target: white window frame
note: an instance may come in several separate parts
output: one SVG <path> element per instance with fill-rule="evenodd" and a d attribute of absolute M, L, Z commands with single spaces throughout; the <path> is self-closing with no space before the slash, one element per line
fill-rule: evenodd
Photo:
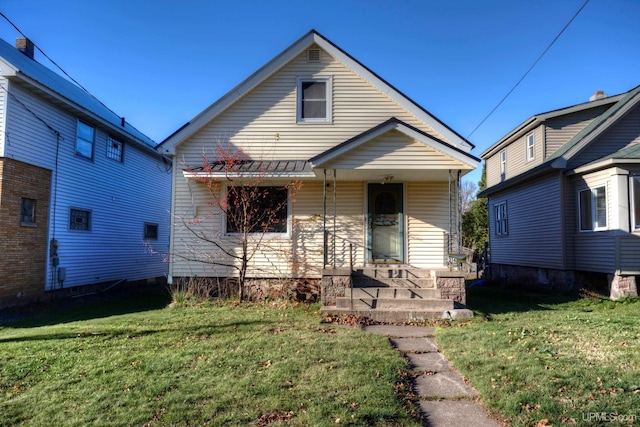
<path fill-rule="evenodd" d="M 500 172 L 503 177 L 506 173 L 506 164 L 507 158 L 506 154 L 506 149 L 505 149 L 500 152 Z"/>
<path fill-rule="evenodd" d="M 604 231 L 608 229 L 608 206 L 606 185 L 601 185 L 596 187 L 582 189 L 578 191 L 578 228 L 580 232 Z M 599 214 L 602 209 L 598 207 L 598 202 L 601 195 L 604 203 L 604 218 L 600 218 Z M 583 209 L 583 193 L 588 199 L 589 206 Z M 589 228 L 583 228 L 583 219 L 589 220 Z M 588 218 L 582 218 L 586 215 Z"/>
<path fill-rule="evenodd" d="M 311 76 L 305 77 L 299 76 L 297 80 L 296 118 L 297 123 L 331 123 L 332 119 L 332 80 L 331 76 Z M 302 105 L 303 101 L 303 95 L 302 84 L 308 82 L 325 82 L 326 117 L 322 118 L 303 118 L 302 115 L 303 109 Z"/>
<path fill-rule="evenodd" d="M 106 157 L 117 162 L 122 163 L 123 161 L 124 149 L 124 145 L 122 141 L 116 138 L 115 139 L 110 133 L 107 138 Z"/>
<path fill-rule="evenodd" d="M 631 199 L 633 207 L 633 231 L 640 231 L 640 176 L 632 176 L 631 179 Z"/>
<path fill-rule="evenodd" d="M 287 187 L 287 204 L 286 208 L 287 212 L 286 227 L 286 232 L 263 232 L 249 233 L 249 238 L 261 238 L 263 237 L 268 239 L 277 238 L 290 239 L 292 230 L 292 212 L 291 189 Z M 227 226 L 228 222 L 226 212 L 221 216 L 222 222 L 223 237 L 236 237 L 241 236 L 241 233 L 232 232 L 228 231 Z M 271 183 L 269 184 L 259 185 L 259 187 L 279 187 L 279 188 L 287 186 L 287 184 L 281 184 Z M 223 190 L 223 200 L 227 200 L 228 194 L 228 186 L 225 186 Z"/>
<path fill-rule="evenodd" d="M 79 119 L 77 121 L 75 152 L 76 156 L 90 160 L 93 160 L 95 148 L 95 144 L 96 130 L 95 126 L 93 126 Z M 80 135 L 80 130 L 81 126 L 85 126 L 91 130 L 91 140 L 85 138 Z M 91 152 L 89 156 L 83 153 L 84 149 L 79 149 L 79 147 L 84 145 L 90 146 L 90 150 Z"/>
<path fill-rule="evenodd" d="M 535 159 L 535 137 L 533 132 L 526 136 L 526 155 L 527 161 L 530 161 Z"/>
<path fill-rule="evenodd" d="M 507 202 L 503 201 L 494 205 L 494 232 L 496 236 L 503 236 L 508 235 L 508 219 Z"/>

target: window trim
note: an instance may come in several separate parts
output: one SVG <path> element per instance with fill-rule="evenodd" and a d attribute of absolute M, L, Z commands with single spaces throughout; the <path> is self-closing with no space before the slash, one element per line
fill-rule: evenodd
<path fill-rule="evenodd" d="M 249 239 L 254 238 L 273 238 L 290 239 L 292 234 L 292 210 L 291 189 L 285 184 L 279 184 L 269 183 L 258 185 L 258 187 L 269 187 L 286 188 L 287 193 L 286 216 L 286 232 L 256 232 L 248 234 Z M 222 232 L 222 237 L 231 238 L 241 236 L 243 233 L 233 232 L 229 232 L 227 228 L 228 223 L 226 211 L 221 216 L 223 234 Z M 229 184 L 223 188 L 223 200 L 227 200 Z"/>
<path fill-rule="evenodd" d="M 72 232 L 87 233 L 92 231 L 93 222 L 93 218 L 92 210 L 79 208 L 75 207 L 70 207 L 69 209 L 68 226 L 68 230 Z M 72 211 L 76 211 L 85 212 L 88 214 L 87 218 L 87 230 L 81 229 L 76 229 L 71 227 Z"/>
<path fill-rule="evenodd" d="M 494 204 L 494 234 L 497 236 L 506 236 L 509 234 L 508 225 L 508 216 L 507 201 L 503 201 Z"/>
<path fill-rule="evenodd" d="M 503 177 L 506 173 L 506 164 L 507 158 L 506 154 L 506 149 L 503 149 L 500 153 L 500 172 Z"/>
<path fill-rule="evenodd" d="M 328 123 L 332 123 L 332 76 L 297 76 L 296 95 L 296 122 L 303 124 L 312 123 L 317 124 Z M 307 82 L 324 82 L 326 85 L 325 90 L 326 112 L 326 118 L 302 118 L 302 107 L 303 97 L 302 84 Z"/>
<path fill-rule="evenodd" d="M 110 134 L 108 134 L 107 137 L 106 151 L 105 154 L 107 158 L 119 163 L 124 163 L 124 142 L 119 139 L 114 137 Z M 117 142 L 120 146 L 119 151 L 114 152 L 113 148 L 113 142 Z M 120 158 L 113 157 L 113 154 L 110 155 L 110 153 L 117 153 Z"/>
<path fill-rule="evenodd" d="M 526 140 L 525 146 L 526 150 L 526 157 L 527 161 L 530 161 L 535 159 L 535 137 L 534 132 L 531 132 L 531 133 L 527 135 Z"/>
<path fill-rule="evenodd" d="M 76 131 L 75 148 L 75 153 L 76 157 L 79 157 L 88 160 L 93 160 L 94 158 L 95 149 L 96 131 L 96 127 L 80 119 L 77 119 Z M 91 147 L 91 155 L 88 157 L 81 153 L 78 149 L 78 144 L 79 140 L 84 141 L 82 142 L 90 143 Z M 92 130 L 92 140 L 90 141 L 86 139 L 80 137 L 79 131 L 80 127 L 80 123 L 81 124 L 88 127 Z"/>
<path fill-rule="evenodd" d="M 33 227 L 37 225 L 36 218 L 36 209 L 37 201 L 38 200 L 26 197 L 22 197 L 20 207 L 20 225 L 22 226 Z M 23 210 L 25 201 L 32 201 L 31 210 L 31 221 L 23 221 Z"/>
<path fill-rule="evenodd" d="M 606 183 L 593 188 L 589 187 L 578 190 L 578 232 L 596 232 L 608 230 L 608 211 L 607 188 Z M 604 226 L 597 226 L 598 212 L 597 200 L 598 196 L 596 193 L 601 189 L 603 190 L 605 207 L 604 216 Z M 590 228 L 583 228 L 583 201 L 582 194 L 589 191 L 589 202 Z"/>
<path fill-rule="evenodd" d="M 143 231 L 143 239 L 146 240 L 158 240 L 159 238 L 159 223 L 144 222 Z M 148 232 L 148 227 L 155 227 L 155 235 L 150 235 Z"/>
<path fill-rule="evenodd" d="M 632 226 L 633 224 L 632 232 L 640 232 L 640 175 L 632 175 L 631 178 L 631 195 L 630 199 L 633 207 L 632 213 L 633 219 Z"/>

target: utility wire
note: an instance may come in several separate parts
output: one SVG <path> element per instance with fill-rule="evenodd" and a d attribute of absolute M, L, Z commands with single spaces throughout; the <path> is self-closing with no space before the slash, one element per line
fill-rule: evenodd
<path fill-rule="evenodd" d="M 82 85 L 76 80 L 72 77 L 60 66 L 42 50 L 39 46 L 34 43 L 34 45 L 42 55 L 46 58 L 66 76 L 74 83 L 86 93 L 95 100 L 112 113 L 118 117 L 121 117 L 108 107 L 105 104 L 92 94 Z M 4 13 L 0 12 L 0 16 L 1 16 L 19 33 L 24 37 L 28 39 L 28 38 Z"/>
<path fill-rule="evenodd" d="M 524 74 L 517 82 L 500 101 L 487 115 L 473 130 L 467 137 L 467 139 L 473 135 L 477 129 L 481 127 L 484 123 L 502 104 L 511 94 L 527 76 L 547 52 L 551 48 L 564 32 L 576 18 L 584 8 L 589 2 L 589 0 L 586 0 L 582 6 L 578 10 L 563 28 L 552 41 L 542 53 Z"/>

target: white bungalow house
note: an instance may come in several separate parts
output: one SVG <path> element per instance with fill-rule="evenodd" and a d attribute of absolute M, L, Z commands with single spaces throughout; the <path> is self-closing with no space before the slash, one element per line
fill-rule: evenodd
<path fill-rule="evenodd" d="M 608 97 L 601 90 L 595 93 L 588 102 L 536 115 L 521 124 L 481 154 L 486 161 L 487 189 L 481 194 L 488 197 L 491 257 L 490 277 L 494 280 L 522 285 L 567 289 L 589 286 L 609 287 L 611 298 L 637 294 L 637 279 L 640 274 L 640 85 L 626 93 Z"/>
<path fill-rule="evenodd" d="M 248 277 L 260 278 L 279 277 L 314 279 L 351 271 L 398 279 L 407 275 L 423 275 L 435 285 L 435 271 L 450 271 L 450 254 L 459 252 L 459 215 L 457 191 L 460 177 L 476 167 L 480 160 L 469 153 L 474 146 L 427 111 L 319 33 L 313 29 L 161 143 L 162 153 L 174 159 L 172 210 L 174 217 L 171 241 L 170 282 L 185 277 L 225 277 L 233 273 L 231 269 L 190 258 L 186 254 L 199 244 L 199 253 L 212 253 L 213 245 L 194 242 L 191 224 L 206 225 L 220 243 L 232 250 L 228 220 L 211 212 L 210 195 L 202 179 L 220 182 L 219 190 L 222 195 L 230 173 L 215 168 L 216 147 L 242 151 L 248 158 L 234 173 L 239 176 L 254 168 L 262 169 L 266 188 L 297 181 L 303 185 L 282 209 L 287 225 L 269 233 L 269 244 L 254 257 L 249 268 Z M 203 155 L 213 167 L 195 169 L 203 163 Z M 442 294 L 435 292 L 433 298 L 438 299 Z"/>
<path fill-rule="evenodd" d="M 122 281 L 136 281 L 165 276 L 168 268 L 161 255 L 152 255 L 149 246 L 166 253 L 169 241 L 171 162 L 156 151 L 154 142 L 87 93 L 34 59 L 34 45 L 28 39 L 18 39 L 15 47 L 0 39 L 0 307 L 44 298 L 53 291 L 83 293 L 92 288 L 108 287 Z"/>

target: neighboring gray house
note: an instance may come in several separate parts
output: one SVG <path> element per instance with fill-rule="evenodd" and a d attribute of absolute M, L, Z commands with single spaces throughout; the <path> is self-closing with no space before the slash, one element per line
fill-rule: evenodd
<path fill-rule="evenodd" d="M 640 275 L 640 85 L 629 92 L 610 97 L 599 91 L 592 96 L 589 102 L 533 116 L 501 139 L 482 154 L 487 170 L 487 189 L 480 194 L 488 198 L 491 263 L 489 274 L 491 279 L 525 285 L 544 285 L 551 288 L 564 289 L 592 285 L 604 287 L 608 282 L 611 298 L 637 294 L 636 280 Z"/>
<path fill-rule="evenodd" d="M 43 298 L 47 291 L 74 288 L 79 292 L 86 292 L 86 285 L 102 284 L 109 285 L 123 280 L 134 281 L 165 276 L 169 268 L 161 255 L 152 255 L 149 246 L 166 253 L 169 245 L 171 162 L 156 151 L 154 142 L 86 92 L 34 60 L 34 45 L 26 39 L 18 39 L 15 47 L 0 39 L 0 307 Z"/>

